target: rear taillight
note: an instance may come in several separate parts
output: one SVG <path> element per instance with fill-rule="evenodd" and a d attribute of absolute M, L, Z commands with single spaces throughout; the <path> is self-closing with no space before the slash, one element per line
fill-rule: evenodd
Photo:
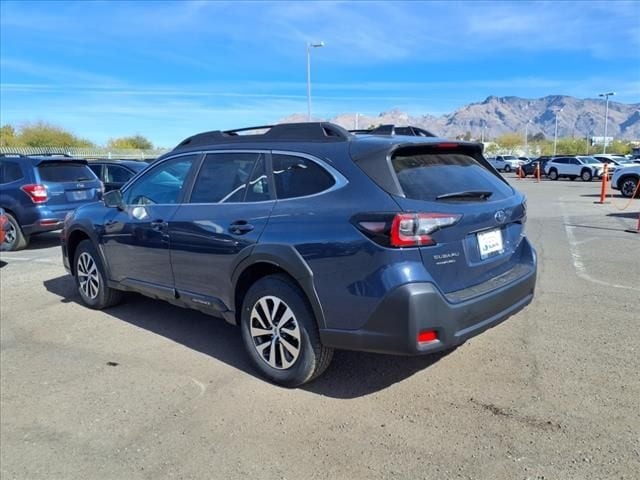
<path fill-rule="evenodd" d="M 415 214 L 397 214 L 394 219 L 391 230 L 391 245 L 396 247 L 419 246 L 433 245 L 436 243 L 430 235 L 441 228 L 453 225 L 459 221 L 461 215 L 452 214 L 430 213 L 419 213 Z"/>
<path fill-rule="evenodd" d="M 454 225 L 459 221 L 462 215 L 458 214 L 432 213 L 410 213 L 394 214 L 370 213 L 368 214 L 359 214 L 352 219 L 352 223 L 363 233 L 375 242 L 388 247 L 410 247 L 435 245 L 436 241 L 430 235 L 443 228 Z"/>
<path fill-rule="evenodd" d="M 46 202 L 48 200 L 48 196 L 46 188 L 44 185 L 34 184 L 29 184 L 22 187 L 21 188 L 24 192 L 28 194 L 32 201 L 37 204 Z"/>

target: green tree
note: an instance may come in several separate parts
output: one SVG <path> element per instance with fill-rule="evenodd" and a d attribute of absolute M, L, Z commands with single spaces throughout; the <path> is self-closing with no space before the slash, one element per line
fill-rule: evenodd
<path fill-rule="evenodd" d="M 540 132 L 539 132 L 534 135 L 529 135 L 529 138 L 531 142 L 541 142 L 546 140 L 544 133 Z"/>
<path fill-rule="evenodd" d="M 632 150 L 632 146 L 630 142 L 627 142 L 619 140 L 614 140 L 608 144 L 607 148 L 607 152 L 614 153 L 622 154 L 627 155 L 625 154 L 630 154 Z"/>
<path fill-rule="evenodd" d="M 0 127 L 0 146 L 10 146 L 8 147 L 18 146 L 18 140 L 15 129 L 12 125 L 8 124 Z"/>
<path fill-rule="evenodd" d="M 522 136 L 516 133 L 508 133 L 496 138 L 496 142 L 498 146 L 502 149 L 507 151 L 512 152 L 518 147 L 522 146 L 524 142 Z"/>
<path fill-rule="evenodd" d="M 107 148 L 118 149 L 141 149 L 139 150 L 153 149 L 153 143 L 145 137 L 141 135 L 135 135 L 133 136 L 123 137 L 110 139 L 107 144 Z"/>
<path fill-rule="evenodd" d="M 61 127 L 48 123 L 40 121 L 41 122 L 28 123 L 21 126 L 19 130 L 18 141 L 18 145 L 33 147 L 89 147 L 95 145 L 88 140 L 80 138 Z"/>

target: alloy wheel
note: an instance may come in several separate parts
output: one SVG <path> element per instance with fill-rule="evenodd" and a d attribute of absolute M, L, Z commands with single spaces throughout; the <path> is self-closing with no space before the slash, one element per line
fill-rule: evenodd
<path fill-rule="evenodd" d="M 621 193 L 626 197 L 631 197 L 634 193 L 637 187 L 636 182 L 632 179 L 628 179 L 623 182 L 621 188 Z"/>
<path fill-rule="evenodd" d="M 77 272 L 79 287 L 82 294 L 86 297 L 92 300 L 98 296 L 100 284 L 100 278 L 97 266 L 94 260 L 90 254 L 86 252 L 82 252 L 78 258 L 77 267 Z"/>
<path fill-rule="evenodd" d="M 12 246 L 15 242 L 17 237 L 17 233 L 15 225 L 10 221 L 6 223 L 5 237 L 4 244 L 8 246 Z"/>
<path fill-rule="evenodd" d="M 293 366 L 301 354 L 301 331 L 294 313 L 286 303 L 277 297 L 273 296 L 264 296 L 257 300 L 253 307 L 250 317 L 250 333 L 255 348 L 259 356 L 266 364 L 275 369 L 284 370 Z"/>

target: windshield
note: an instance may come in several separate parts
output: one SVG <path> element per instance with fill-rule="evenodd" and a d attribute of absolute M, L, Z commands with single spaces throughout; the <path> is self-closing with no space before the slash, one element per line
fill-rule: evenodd
<path fill-rule="evenodd" d="M 505 160 L 517 160 L 517 158 L 515 156 L 511 155 L 508 155 L 501 157 Z"/>
<path fill-rule="evenodd" d="M 38 167 L 40 178 L 43 182 L 52 182 L 57 183 L 98 180 L 96 176 L 86 164 L 80 163 L 66 162 L 47 162 L 41 163 Z"/>
<path fill-rule="evenodd" d="M 492 200 L 500 200 L 513 194 L 511 188 L 471 157 L 458 153 L 450 154 L 438 153 L 436 154 L 422 154 L 406 156 L 398 155 L 392 158 L 392 163 L 399 182 L 407 198 L 421 200 L 433 201 L 455 192 L 488 192 Z M 456 199 L 470 201 L 474 200 L 473 196 L 456 195 Z"/>

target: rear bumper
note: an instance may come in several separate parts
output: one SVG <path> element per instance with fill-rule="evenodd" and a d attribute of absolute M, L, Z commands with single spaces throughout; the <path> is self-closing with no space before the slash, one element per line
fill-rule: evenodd
<path fill-rule="evenodd" d="M 329 329 L 320 331 L 321 339 L 324 345 L 340 349 L 404 355 L 417 355 L 431 353 L 456 347 L 472 337 L 502 322 L 522 309 L 532 301 L 536 282 L 536 269 L 534 261 L 533 267 L 523 276 L 509 284 L 468 300 L 456 303 L 449 302 L 432 283 L 413 283 L 402 285 L 388 294 L 363 328 L 356 330 L 345 330 Z M 437 340 L 419 344 L 417 338 L 419 332 L 430 330 L 437 332 Z"/>
<path fill-rule="evenodd" d="M 21 222 L 26 222 L 20 226 L 26 235 L 30 235 L 52 231 L 59 230 L 63 227 L 64 218 L 68 212 L 73 211 L 73 209 L 63 209 L 59 210 L 51 208 L 45 204 L 35 206 L 32 210 L 24 213 L 21 217 Z"/>

